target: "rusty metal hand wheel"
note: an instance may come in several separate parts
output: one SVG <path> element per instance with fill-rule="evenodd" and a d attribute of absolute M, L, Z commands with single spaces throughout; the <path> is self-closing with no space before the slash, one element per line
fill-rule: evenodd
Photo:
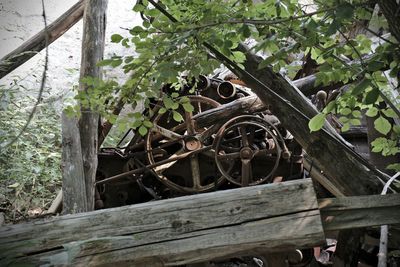
<path fill-rule="evenodd" d="M 194 108 L 193 112 L 188 112 L 181 108 L 174 110 L 180 113 L 184 119 L 184 123 L 179 123 L 173 120 L 170 114 L 166 113 L 157 115 L 153 121 L 153 128 L 147 135 L 145 139 L 147 157 L 150 165 L 152 164 L 170 159 L 177 158 L 177 160 L 164 164 L 153 169 L 160 181 L 170 188 L 177 191 L 188 193 L 202 192 L 210 190 L 221 183 L 224 179 L 220 174 L 216 174 L 216 169 L 214 161 L 214 155 L 212 151 L 212 126 L 207 128 L 197 126 L 193 117 L 195 115 L 210 109 L 220 106 L 219 103 L 209 98 L 201 96 L 188 96 L 190 102 Z"/>
<path fill-rule="evenodd" d="M 275 127 L 271 124 L 257 116 L 246 115 L 234 118 L 224 124 L 218 132 L 214 141 L 215 155 L 215 161 L 218 168 L 224 177 L 232 183 L 241 186 L 256 185 L 267 181 L 271 179 L 279 164 L 284 145 L 284 141 Z M 233 164 L 235 168 L 226 168 Z"/>

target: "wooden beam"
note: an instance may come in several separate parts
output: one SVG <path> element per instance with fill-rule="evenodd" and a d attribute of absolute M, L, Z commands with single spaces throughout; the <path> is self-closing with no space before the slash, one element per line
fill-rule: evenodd
<path fill-rule="evenodd" d="M 319 206 L 325 231 L 333 231 L 347 229 L 390 224 L 400 224 L 400 194 L 392 194 L 388 195 L 376 195 L 338 198 L 319 199 Z"/>
<path fill-rule="evenodd" d="M 250 255 L 256 251 L 277 251 L 319 245 L 325 241 L 315 193 L 310 178 L 283 183 L 272 184 L 201 194 L 110 209 L 64 216 L 16 225 L 0 227 L 0 265 L 4 266 L 28 263 L 32 265 L 50 265 L 93 266 L 114 264 L 132 266 L 172 266 L 205 261 L 218 258 L 241 255 Z"/>
<path fill-rule="evenodd" d="M 84 7 L 83 0 L 77 3 L 52 23 L 47 28 L 42 30 L 17 48 L 5 56 L 0 60 L 0 79 L 27 61 L 47 46 L 56 40 L 61 36 L 69 29 L 74 25 L 82 18 Z M 48 43 L 46 43 L 46 34 L 48 34 Z"/>

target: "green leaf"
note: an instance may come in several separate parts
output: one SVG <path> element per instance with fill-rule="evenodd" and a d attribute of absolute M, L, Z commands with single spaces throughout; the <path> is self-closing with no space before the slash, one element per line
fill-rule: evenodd
<path fill-rule="evenodd" d="M 115 43 L 119 43 L 123 38 L 121 35 L 117 34 L 113 34 L 111 37 L 111 42 Z"/>
<path fill-rule="evenodd" d="M 147 134 L 148 130 L 144 125 L 143 125 L 139 127 L 138 131 L 141 136 L 145 136 Z"/>
<path fill-rule="evenodd" d="M 167 97 L 165 97 L 163 98 L 163 102 L 164 104 L 166 109 L 171 109 L 171 108 L 174 104 L 174 102 L 171 98 Z"/>
<path fill-rule="evenodd" d="M 336 33 L 336 32 L 340 27 L 341 26 L 340 22 L 338 22 L 335 18 L 329 26 L 326 32 L 326 35 L 331 35 L 335 33 Z"/>
<path fill-rule="evenodd" d="M 390 108 L 381 110 L 383 112 L 386 117 L 393 118 L 398 118 L 398 116 L 394 110 Z"/>
<path fill-rule="evenodd" d="M 390 132 L 391 128 L 391 125 L 389 121 L 385 118 L 381 116 L 379 116 L 374 122 L 374 126 L 377 131 L 385 135 L 386 135 Z"/>
<path fill-rule="evenodd" d="M 251 36 L 251 32 L 249 27 L 245 24 L 244 24 L 241 29 L 242 31 L 243 37 L 245 38 L 249 38 Z"/>
<path fill-rule="evenodd" d="M 379 89 L 375 87 L 370 91 L 368 92 L 365 98 L 365 103 L 369 105 L 369 104 L 373 104 L 378 100 L 379 96 Z"/>
<path fill-rule="evenodd" d="M 163 107 L 159 109 L 161 110 L 158 111 L 159 114 L 164 114 L 167 110 L 167 109 Z"/>
<path fill-rule="evenodd" d="M 153 125 L 153 123 L 148 120 L 144 120 L 146 121 L 143 121 L 143 125 L 148 128 L 151 128 Z"/>
<path fill-rule="evenodd" d="M 311 132 L 320 130 L 323 126 L 325 122 L 326 114 L 320 113 L 318 114 L 310 120 L 308 124 L 310 131 Z"/>
<path fill-rule="evenodd" d="M 347 108 L 344 108 L 340 110 L 340 114 L 347 116 L 348 115 L 352 112 L 351 109 L 346 107 Z"/>
<path fill-rule="evenodd" d="M 338 6 L 336 10 L 336 16 L 340 19 L 348 19 L 352 18 L 354 13 L 354 9 L 353 6 L 347 3 Z"/>
<path fill-rule="evenodd" d="M 353 89 L 351 93 L 356 96 L 362 93 L 372 84 L 370 79 L 364 79 L 356 85 Z"/>
<path fill-rule="evenodd" d="M 366 116 L 371 117 L 375 117 L 378 113 L 378 109 L 376 107 L 372 107 L 368 109 L 366 113 Z"/>
<path fill-rule="evenodd" d="M 186 103 L 182 104 L 183 107 L 186 112 L 192 112 L 194 111 L 194 107 L 189 103 Z"/>
<path fill-rule="evenodd" d="M 183 118 L 181 114 L 176 111 L 173 111 L 173 118 L 176 122 L 180 122 L 183 121 Z"/>
<path fill-rule="evenodd" d="M 146 7 L 140 4 L 136 4 L 133 8 L 132 10 L 136 12 L 140 12 L 144 11 L 145 8 Z"/>
<path fill-rule="evenodd" d="M 232 52 L 232 53 L 234 57 L 236 62 L 243 63 L 245 61 L 246 57 L 247 56 L 243 55 L 245 54 L 239 51 L 236 51 Z"/>
<path fill-rule="evenodd" d="M 344 123 L 341 129 L 342 132 L 345 132 L 349 130 L 350 128 L 350 123 Z"/>
<path fill-rule="evenodd" d="M 396 163 L 392 164 L 389 164 L 387 167 L 387 169 L 393 170 L 397 172 L 400 172 L 400 163 Z"/>

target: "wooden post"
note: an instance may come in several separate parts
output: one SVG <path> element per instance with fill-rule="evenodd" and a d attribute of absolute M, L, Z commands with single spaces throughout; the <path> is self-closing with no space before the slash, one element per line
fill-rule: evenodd
<path fill-rule="evenodd" d="M 0 227 L 0 266 L 30 263 L 30 265 L 109 266 L 171 266 L 207 261 L 212 259 L 244 255 L 258 255 L 263 252 L 272 252 L 319 245 L 325 242 L 317 201 L 311 180 L 306 179 L 282 183 L 264 185 L 188 196 L 110 209 L 70 215 L 16 225 Z"/>
<path fill-rule="evenodd" d="M 84 13 L 82 49 L 82 56 L 80 78 L 91 77 L 94 79 L 101 79 L 101 68 L 97 66 L 98 62 L 103 59 L 104 47 L 105 40 L 106 16 L 107 0 L 86 0 Z M 94 186 L 96 174 L 97 164 L 98 136 L 98 125 L 99 115 L 92 109 L 95 107 L 81 107 L 82 114 L 79 123 L 79 128 L 82 151 L 83 164 L 84 168 L 85 184 L 88 209 L 89 211 L 94 209 L 94 198 L 95 190 Z M 81 81 L 78 90 L 86 92 L 89 96 L 91 88 L 89 87 Z"/>
<path fill-rule="evenodd" d="M 69 29 L 80 20 L 83 14 L 84 4 L 83 6 L 83 0 L 77 3 L 47 27 L 47 29 L 44 29 L 25 42 L 20 46 L 5 56 L 0 60 L 0 79 L 27 61 L 43 49 L 61 36 Z M 46 43 L 46 34 L 48 34 L 48 40 Z"/>
<path fill-rule="evenodd" d="M 83 165 L 81 149 L 81 145 L 77 118 L 68 118 L 63 112 L 62 117 L 62 179 L 63 201 L 63 213 L 68 214 L 87 211 L 87 200 L 85 188 Z"/>

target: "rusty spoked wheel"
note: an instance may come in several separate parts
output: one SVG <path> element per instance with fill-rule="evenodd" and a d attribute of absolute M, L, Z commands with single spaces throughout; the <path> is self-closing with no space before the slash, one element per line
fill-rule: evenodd
<path fill-rule="evenodd" d="M 177 157 L 177 160 L 158 166 L 152 170 L 162 183 L 163 183 L 169 188 L 179 192 L 192 193 L 208 191 L 212 189 L 223 181 L 223 177 L 215 173 L 216 169 L 212 149 L 212 126 L 206 128 L 197 126 L 192 116 L 221 105 L 219 103 L 209 98 L 201 96 L 188 96 L 190 102 L 194 108 L 193 112 L 189 112 L 180 107 L 176 110 L 184 119 L 184 123 L 178 123 L 171 118 L 171 114 L 166 113 L 157 115 L 153 121 L 153 128 L 147 135 L 145 140 L 147 156 L 150 165 Z"/>
<path fill-rule="evenodd" d="M 214 141 L 215 155 L 215 161 L 218 168 L 224 177 L 232 183 L 241 186 L 245 186 L 256 185 L 267 181 L 271 179 L 278 166 L 281 157 L 282 149 L 282 144 L 284 147 L 284 141 L 275 127 L 258 116 L 245 115 L 234 118 L 224 124 L 218 132 Z M 233 165 L 235 168 L 226 168 Z"/>

